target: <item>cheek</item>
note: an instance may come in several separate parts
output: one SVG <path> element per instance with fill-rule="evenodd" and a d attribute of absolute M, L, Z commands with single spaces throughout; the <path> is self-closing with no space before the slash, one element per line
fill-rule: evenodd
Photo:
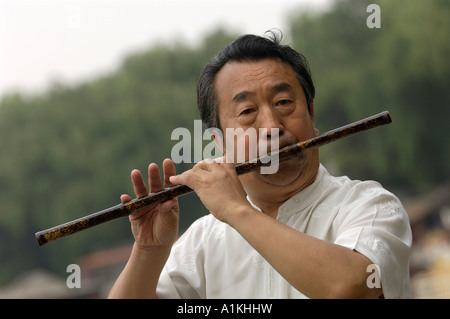
<path fill-rule="evenodd" d="M 316 130 L 314 124 L 314 122 L 308 117 L 307 119 L 303 118 L 302 119 L 294 118 L 289 119 L 287 123 L 286 124 L 286 129 L 289 133 L 290 134 L 294 136 L 300 141 L 312 138 L 316 136 Z"/>
<path fill-rule="evenodd" d="M 226 130 L 225 145 L 227 160 L 228 161 L 236 163 L 242 163 L 258 156 L 258 143 L 257 145 L 258 138 L 256 134 L 256 130 L 253 128 L 248 128 L 245 132 L 240 128 L 238 129 L 230 129 Z"/>

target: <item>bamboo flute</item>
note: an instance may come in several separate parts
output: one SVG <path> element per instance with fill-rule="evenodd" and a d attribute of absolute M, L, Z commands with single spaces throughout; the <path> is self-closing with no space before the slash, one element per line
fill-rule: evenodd
<path fill-rule="evenodd" d="M 148 195 L 144 197 L 134 199 L 124 204 L 120 204 L 69 222 L 41 231 L 37 232 L 35 236 L 40 246 L 50 242 L 107 222 L 120 218 L 125 217 L 139 210 L 194 191 L 185 185 L 176 185 Z M 300 155 L 305 151 L 319 147 L 349 136 L 383 125 L 391 123 L 391 118 L 388 110 L 378 114 L 324 133 L 308 140 L 287 146 L 262 157 L 238 164 L 235 167 L 238 175 L 247 173 L 269 164 L 272 160 L 284 161 Z"/>

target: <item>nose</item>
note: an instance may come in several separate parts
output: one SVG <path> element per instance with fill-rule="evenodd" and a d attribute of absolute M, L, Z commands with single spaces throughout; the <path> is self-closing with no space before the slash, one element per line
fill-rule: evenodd
<path fill-rule="evenodd" d="M 258 115 L 258 128 L 266 129 L 267 133 L 268 134 L 264 137 L 268 139 L 281 136 L 284 131 L 284 127 L 283 120 L 279 113 L 275 109 L 271 107 L 262 107 Z"/>

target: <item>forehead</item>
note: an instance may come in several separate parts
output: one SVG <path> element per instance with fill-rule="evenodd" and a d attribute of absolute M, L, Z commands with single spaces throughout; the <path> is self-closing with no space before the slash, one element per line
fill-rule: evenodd
<path fill-rule="evenodd" d="M 259 61 L 233 62 L 227 62 L 217 74 L 215 80 L 215 85 L 216 95 L 220 101 L 228 100 L 243 91 L 253 91 L 261 88 L 272 87 L 277 84 L 282 83 L 288 83 L 291 87 L 301 86 L 291 66 L 276 59 L 264 59 Z"/>

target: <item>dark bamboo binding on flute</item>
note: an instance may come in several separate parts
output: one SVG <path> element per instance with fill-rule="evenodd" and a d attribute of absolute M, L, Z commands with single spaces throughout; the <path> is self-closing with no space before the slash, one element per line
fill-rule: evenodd
<path fill-rule="evenodd" d="M 35 235 L 40 246 L 52 241 L 112 220 L 127 216 L 140 209 L 151 206 L 182 195 L 192 192 L 192 189 L 184 185 L 179 185 L 167 188 L 140 198 L 134 199 L 124 204 L 120 204 L 92 214 L 52 228 L 38 232 Z M 235 166 L 238 175 L 244 174 L 250 172 L 270 163 L 277 159 L 281 162 L 300 155 L 304 151 L 322 146 L 345 137 L 383 125 L 391 123 L 390 113 L 386 111 L 378 114 L 333 130 L 329 131 L 311 139 L 291 145 L 285 147 L 272 153 Z"/>

